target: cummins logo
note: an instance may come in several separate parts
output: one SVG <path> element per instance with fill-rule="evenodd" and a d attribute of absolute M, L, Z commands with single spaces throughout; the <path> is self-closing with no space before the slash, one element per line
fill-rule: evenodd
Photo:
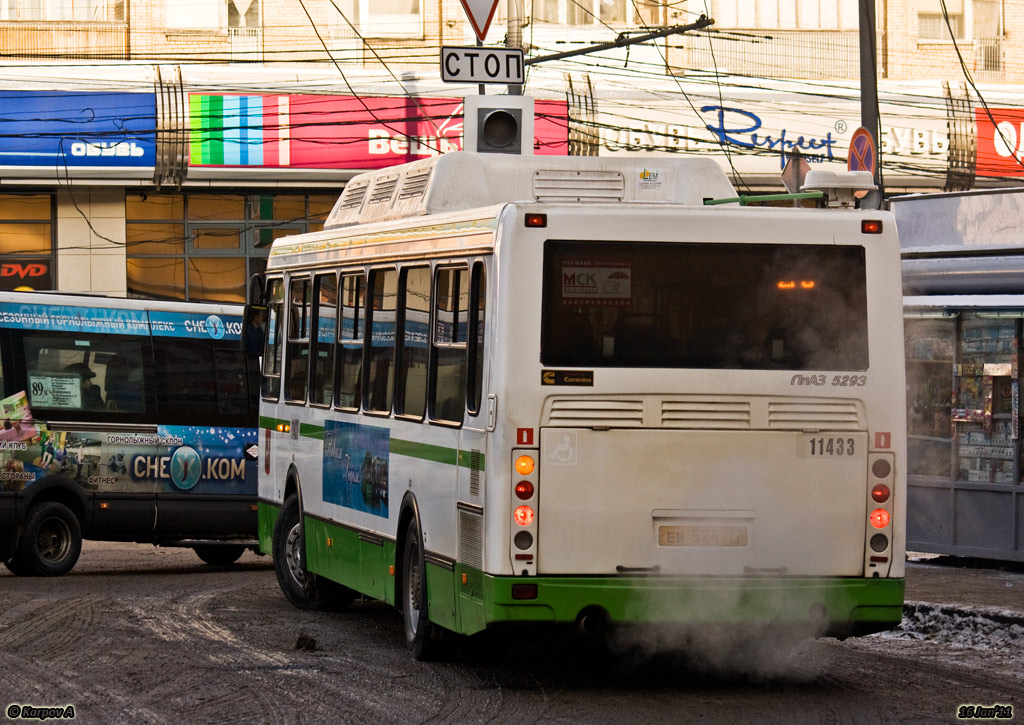
<path fill-rule="evenodd" d="M 75 157 L 142 157 L 145 153 L 143 148 L 133 141 L 102 142 L 94 143 L 78 141 L 71 144 L 71 155 Z"/>

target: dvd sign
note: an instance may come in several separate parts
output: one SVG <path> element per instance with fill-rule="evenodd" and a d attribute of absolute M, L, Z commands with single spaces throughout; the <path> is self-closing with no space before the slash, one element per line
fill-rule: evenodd
<path fill-rule="evenodd" d="M 30 290 L 51 289 L 50 270 L 49 262 L 27 261 L 7 261 L 0 264 L 0 289 L 7 291 L 16 290 L 26 291 Z"/>

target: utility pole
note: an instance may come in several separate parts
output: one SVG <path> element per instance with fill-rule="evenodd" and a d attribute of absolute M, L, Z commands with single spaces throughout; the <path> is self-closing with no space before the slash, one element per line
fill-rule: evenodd
<path fill-rule="evenodd" d="M 507 0 L 507 26 L 506 47 L 522 49 L 522 31 L 523 23 L 521 15 L 521 9 L 525 4 L 524 0 Z M 509 95 L 523 95 L 523 85 L 514 84 L 508 86 L 508 91 Z"/>
<path fill-rule="evenodd" d="M 881 160 L 879 130 L 879 110 L 878 105 L 875 0 L 859 0 L 859 25 L 861 104 L 861 126 L 869 131 L 875 141 L 876 157 L 874 161 L 874 182 L 878 188 L 862 199 L 860 203 L 861 208 L 881 209 L 883 197 L 882 179 L 880 165 Z"/>

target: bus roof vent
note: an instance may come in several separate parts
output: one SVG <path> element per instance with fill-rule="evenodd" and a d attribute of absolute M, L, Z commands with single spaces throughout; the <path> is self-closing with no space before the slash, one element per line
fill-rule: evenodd
<path fill-rule="evenodd" d="M 388 204 L 392 198 L 398 185 L 398 178 L 397 176 L 389 178 L 377 178 L 370 190 L 367 206 L 371 207 L 381 204 Z"/>
<path fill-rule="evenodd" d="M 349 182 L 345 187 L 341 195 L 335 204 L 325 223 L 325 228 L 337 227 L 349 223 L 356 218 L 366 196 L 370 183 L 370 178 L 363 177 Z"/>
<path fill-rule="evenodd" d="M 533 174 L 533 195 L 538 201 L 547 202 L 573 201 L 580 202 L 614 202 L 623 201 L 625 194 L 625 178 L 620 171 L 592 170 L 569 170 L 563 171 L 548 169 L 540 169 Z"/>
<path fill-rule="evenodd" d="M 399 201 L 414 198 L 418 199 L 423 196 L 426 190 L 434 167 L 427 167 L 404 176 L 398 196 Z"/>
<path fill-rule="evenodd" d="M 608 157 L 580 157 L 492 154 L 452 151 L 441 155 L 358 175 L 351 180 L 325 225 L 325 229 L 413 216 L 449 212 L 508 203 L 541 201 L 552 203 L 636 202 L 704 205 L 704 200 L 735 197 L 735 190 L 715 161 L 708 158 L 659 158 L 655 164 L 644 158 Z"/>

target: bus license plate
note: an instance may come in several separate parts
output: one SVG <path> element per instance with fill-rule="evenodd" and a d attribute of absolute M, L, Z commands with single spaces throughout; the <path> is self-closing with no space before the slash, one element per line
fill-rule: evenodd
<path fill-rule="evenodd" d="M 660 546 L 748 546 L 748 528 L 741 526 L 712 526 L 686 525 L 684 526 L 659 526 L 658 539 Z"/>

